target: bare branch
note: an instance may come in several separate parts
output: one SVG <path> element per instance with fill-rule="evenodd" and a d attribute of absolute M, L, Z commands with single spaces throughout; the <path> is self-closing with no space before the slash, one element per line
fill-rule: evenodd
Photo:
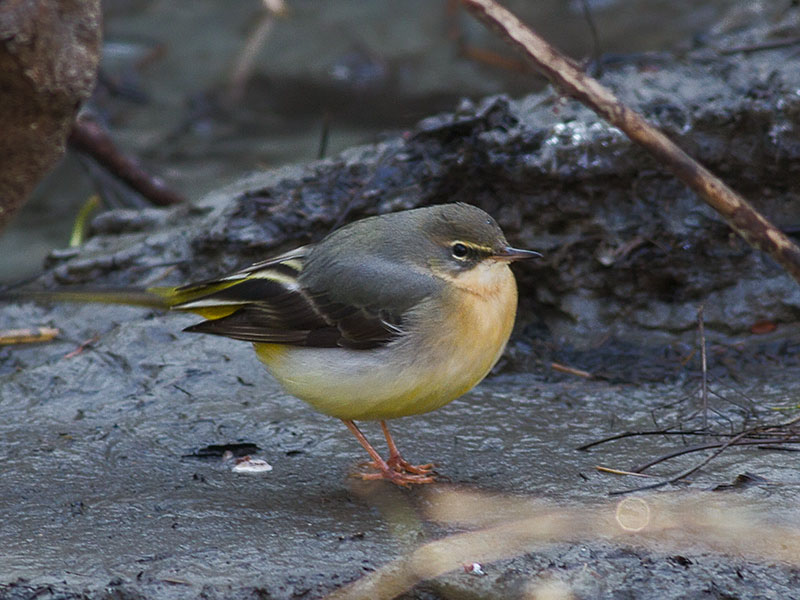
<path fill-rule="evenodd" d="M 93 158 L 106 169 L 154 204 L 160 206 L 166 206 L 186 202 L 182 196 L 168 187 L 161 179 L 145 171 L 137 161 L 121 152 L 113 142 L 105 130 L 97 123 L 86 117 L 81 117 L 75 123 L 69 137 L 69 145 L 77 150 L 85 153 Z"/>
<path fill-rule="evenodd" d="M 759 213 L 744 199 L 684 152 L 665 135 L 653 127 L 638 113 L 622 103 L 606 88 L 583 72 L 577 63 L 559 52 L 525 25 L 515 16 L 493 0 L 460 0 L 474 15 L 496 31 L 508 42 L 521 49 L 540 71 L 563 93 L 579 100 L 622 131 L 632 140 L 642 146 L 699 195 L 726 220 L 731 227 L 750 245 L 769 254 L 796 280 L 800 283 L 800 250 L 791 240 Z"/>

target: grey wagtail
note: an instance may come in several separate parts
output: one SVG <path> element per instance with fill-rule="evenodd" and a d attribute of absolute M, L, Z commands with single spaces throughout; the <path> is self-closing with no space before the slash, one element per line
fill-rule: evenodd
<path fill-rule="evenodd" d="M 434 482 L 433 464 L 414 466 L 402 458 L 385 424 L 387 419 L 435 411 L 479 384 L 500 358 L 512 330 L 517 307 L 517 287 L 508 263 L 542 255 L 510 247 L 496 221 L 481 209 L 462 203 L 433 206 L 367 218 L 340 228 L 315 244 L 307 245 L 220 278 L 173 288 L 151 288 L 137 298 L 123 293 L 53 293 L 49 298 L 138 304 L 194 312 L 207 319 L 186 329 L 252 342 L 259 359 L 286 390 L 320 412 L 341 419 L 371 456 L 371 472 L 359 474 L 363 479 L 385 479 L 400 485 Z M 385 461 L 354 424 L 356 420 L 379 420 L 390 451 Z"/>

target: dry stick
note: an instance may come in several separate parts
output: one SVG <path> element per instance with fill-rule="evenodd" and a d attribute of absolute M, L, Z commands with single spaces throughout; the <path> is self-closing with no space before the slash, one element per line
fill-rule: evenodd
<path fill-rule="evenodd" d="M 684 152 L 665 135 L 649 124 L 644 117 L 622 103 L 606 88 L 583 72 L 577 63 L 562 54 L 527 27 L 515 16 L 492 0 L 460 0 L 478 18 L 498 32 L 506 41 L 522 49 L 535 65 L 561 92 L 582 102 L 647 150 L 715 209 L 748 244 L 771 255 L 796 281 L 800 282 L 800 249 L 741 197 Z"/>
<path fill-rule="evenodd" d="M 262 0 L 264 10 L 258 20 L 254 29 L 247 37 L 244 45 L 236 59 L 225 93 L 225 100 L 230 104 L 237 104 L 241 101 L 248 83 L 256 66 L 256 62 L 274 26 L 275 17 L 286 17 L 289 12 L 288 6 L 284 0 Z"/>
<path fill-rule="evenodd" d="M 261 14 L 254 30 L 249 34 L 232 70 L 224 98 L 229 105 L 236 105 L 242 100 L 247 84 L 253 73 L 257 59 L 267 40 L 274 26 L 274 19 L 272 14 L 266 12 Z"/>
<path fill-rule="evenodd" d="M 0 345 L 24 344 L 50 341 L 60 334 L 60 330 L 55 328 L 45 327 L 37 327 L 35 328 L 0 330 Z"/>
<path fill-rule="evenodd" d="M 90 156 L 111 173 L 157 206 L 167 206 L 185 202 L 185 198 L 172 190 L 159 178 L 145 171 L 135 159 L 122 153 L 113 142 L 106 131 L 99 124 L 88 118 L 84 117 L 78 119 L 73 126 L 69 136 L 69 143 L 71 147 Z"/>

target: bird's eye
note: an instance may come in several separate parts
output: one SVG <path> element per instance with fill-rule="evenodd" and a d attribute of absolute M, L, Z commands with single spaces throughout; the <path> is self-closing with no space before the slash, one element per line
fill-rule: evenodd
<path fill-rule="evenodd" d="M 451 247 L 452 256 L 458 259 L 463 259 L 467 257 L 468 253 L 468 248 L 463 244 L 459 242 L 455 242 Z"/>

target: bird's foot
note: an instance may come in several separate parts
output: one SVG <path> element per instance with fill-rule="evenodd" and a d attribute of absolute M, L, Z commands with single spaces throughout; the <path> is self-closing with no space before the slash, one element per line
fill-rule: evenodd
<path fill-rule="evenodd" d="M 402 458 L 388 430 L 385 421 L 380 422 L 389 447 L 389 458 L 386 462 L 376 450 L 372 447 L 352 420 L 343 420 L 344 423 L 356 437 L 372 458 L 372 461 L 361 464 L 367 468 L 377 471 L 377 473 L 359 473 L 354 475 L 364 480 L 387 480 L 404 487 L 410 484 L 424 484 L 436 482 L 436 475 L 433 463 L 421 465 L 413 465 Z"/>
<path fill-rule="evenodd" d="M 356 476 L 363 480 L 386 480 L 403 487 L 413 484 L 427 484 L 436 482 L 436 477 L 432 474 L 424 475 L 408 472 L 400 471 L 387 467 L 386 471 L 378 468 L 378 472 L 370 473 L 358 473 Z"/>
<path fill-rule="evenodd" d="M 413 465 L 398 455 L 393 455 L 386 461 L 372 461 L 361 464 L 367 468 L 378 472 L 371 473 L 359 473 L 358 477 L 365 480 L 379 480 L 384 479 L 401 486 L 406 486 L 410 484 L 424 484 L 436 482 L 435 464 L 431 463 L 420 465 Z"/>
<path fill-rule="evenodd" d="M 434 468 L 436 464 L 432 463 L 428 463 L 423 465 L 413 465 L 407 461 L 398 454 L 390 456 L 387 462 L 388 466 L 398 472 L 403 473 L 407 473 L 427 476 L 435 474 Z"/>

